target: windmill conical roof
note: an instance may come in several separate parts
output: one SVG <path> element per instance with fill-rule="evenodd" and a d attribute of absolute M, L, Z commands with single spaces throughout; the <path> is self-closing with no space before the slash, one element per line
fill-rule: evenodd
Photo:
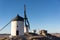
<path fill-rule="evenodd" d="M 11 20 L 13 21 L 24 21 L 24 18 L 18 15 L 16 17 Z"/>

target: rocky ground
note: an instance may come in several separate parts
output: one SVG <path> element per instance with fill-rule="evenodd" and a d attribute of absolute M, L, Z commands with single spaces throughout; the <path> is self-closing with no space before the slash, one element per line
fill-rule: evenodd
<path fill-rule="evenodd" d="M 39 35 L 32 33 L 26 33 L 25 35 L 21 37 L 17 36 L 12 38 L 12 40 L 60 40 L 60 35 L 59 37 L 60 34 L 59 33 L 55 33 L 51 35 L 52 34 L 47 34 L 47 36 Z M 0 34 L 0 40 L 11 40 L 9 37 L 10 34 Z M 34 35 L 35 35 L 35 36 L 34 37 Z"/>

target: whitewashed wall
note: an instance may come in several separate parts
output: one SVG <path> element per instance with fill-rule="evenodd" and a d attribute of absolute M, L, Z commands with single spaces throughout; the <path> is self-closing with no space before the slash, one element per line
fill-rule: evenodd
<path fill-rule="evenodd" d="M 27 29 L 29 28 L 25 26 L 24 29 L 24 33 L 26 33 L 30 30 Z"/>
<path fill-rule="evenodd" d="M 12 21 L 11 24 L 11 34 L 12 36 L 16 36 L 16 30 L 19 30 L 19 35 L 24 35 L 24 22 L 22 21 Z M 18 24 L 18 29 L 17 27 Z"/>
<path fill-rule="evenodd" d="M 24 22 L 23 21 L 19 21 L 17 22 L 18 26 L 17 30 L 19 30 L 19 35 L 24 35 Z"/>
<path fill-rule="evenodd" d="M 12 36 L 16 36 L 16 30 L 17 26 L 16 28 L 17 24 L 17 21 L 12 21 L 11 24 L 11 34 Z"/>

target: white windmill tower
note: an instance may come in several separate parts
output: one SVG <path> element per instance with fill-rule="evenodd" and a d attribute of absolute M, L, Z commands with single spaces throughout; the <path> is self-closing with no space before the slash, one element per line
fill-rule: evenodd
<path fill-rule="evenodd" d="M 24 18 L 18 15 L 13 19 L 12 18 L 11 25 L 11 36 L 14 36 L 21 35 L 19 36 L 24 35 Z"/>
<path fill-rule="evenodd" d="M 28 19 L 26 15 L 26 5 L 24 5 L 24 33 L 28 33 L 29 31 L 30 25 Z"/>

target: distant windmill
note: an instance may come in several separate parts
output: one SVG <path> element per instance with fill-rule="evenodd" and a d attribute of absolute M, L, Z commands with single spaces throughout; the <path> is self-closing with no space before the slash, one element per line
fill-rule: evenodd
<path fill-rule="evenodd" d="M 24 31 L 25 33 L 29 31 L 30 27 L 30 26 L 26 13 L 26 5 L 24 5 L 24 22 L 25 20 L 24 27 Z"/>

